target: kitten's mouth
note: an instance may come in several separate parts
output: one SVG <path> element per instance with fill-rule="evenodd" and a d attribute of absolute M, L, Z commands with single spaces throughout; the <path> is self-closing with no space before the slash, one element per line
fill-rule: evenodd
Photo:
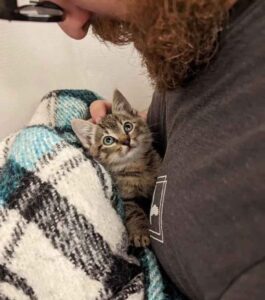
<path fill-rule="evenodd" d="M 126 156 L 129 154 L 130 154 L 138 147 L 135 145 L 127 145 L 127 146 L 123 151 L 123 155 Z"/>
<path fill-rule="evenodd" d="M 138 143 L 134 141 L 130 140 L 126 141 L 121 144 L 120 152 L 119 150 L 121 156 L 126 158 L 126 157 L 130 158 L 129 157 L 133 156 L 135 151 L 138 147 Z"/>
<path fill-rule="evenodd" d="M 128 156 L 134 155 L 134 153 L 137 148 L 137 146 L 135 145 L 133 146 L 128 147 L 125 155 L 130 155 Z"/>
<path fill-rule="evenodd" d="M 138 145 L 129 145 L 128 147 L 128 151 L 130 151 L 138 147 L 136 146 Z"/>

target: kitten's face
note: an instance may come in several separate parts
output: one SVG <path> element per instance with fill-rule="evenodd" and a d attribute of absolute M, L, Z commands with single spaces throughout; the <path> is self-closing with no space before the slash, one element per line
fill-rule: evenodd
<path fill-rule="evenodd" d="M 74 120 L 72 123 L 73 128 L 85 148 L 86 147 L 92 155 L 105 165 L 117 164 L 125 164 L 140 157 L 151 148 L 152 140 L 150 131 L 143 119 L 139 117 L 136 111 L 132 109 L 130 105 L 124 97 L 116 90 L 113 101 L 112 114 L 105 116 L 98 125 L 92 124 L 91 122 L 82 120 Z"/>
<path fill-rule="evenodd" d="M 133 116 L 118 114 L 114 114 L 112 115 L 107 115 L 96 128 L 94 140 L 91 149 L 91 153 L 97 157 L 103 162 L 108 164 L 115 163 L 121 163 L 135 159 L 148 150 L 151 145 L 151 137 L 147 126 L 141 118 Z"/>

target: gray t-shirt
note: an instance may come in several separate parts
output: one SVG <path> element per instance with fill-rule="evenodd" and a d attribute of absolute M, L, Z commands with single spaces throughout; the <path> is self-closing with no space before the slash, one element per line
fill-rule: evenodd
<path fill-rule="evenodd" d="M 221 48 L 215 60 L 204 70 L 184 87 L 172 92 L 155 93 L 148 117 L 148 121 L 152 128 L 158 149 L 163 156 L 163 163 L 157 182 L 150 214 L 152 244 L 161 264 L 173 283 L 191 299 L 254 300 L 265 300 L 265 294 L 265 73 L 265 0 L 255 0 L 248 3 L 231 23 L 228 29 L 221 38 Z"/>

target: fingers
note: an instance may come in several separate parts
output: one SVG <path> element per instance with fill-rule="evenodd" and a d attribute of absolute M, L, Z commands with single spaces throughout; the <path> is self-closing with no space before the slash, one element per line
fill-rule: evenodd
<path fill-rule="evenodd" d="M 112 105 L 110 102 L 103 100 L 95 100 L 90 106 L 90 112 L 92 119 L 93 122 L 97 124 L 98 123 L 99 123 L 102 118 L 108 113 L 111 111 Z"/>

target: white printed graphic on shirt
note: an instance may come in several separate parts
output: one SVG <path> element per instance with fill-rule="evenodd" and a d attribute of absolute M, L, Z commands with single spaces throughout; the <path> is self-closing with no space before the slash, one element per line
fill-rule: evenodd
<path fill-rule="evenodd" d="M 162 243 L 164 242 L 163 229 L 162 216 L 163 218 L 163 208 L 164 202 L 167 183 L 167 176 L 165 175 L 166 176 L 161 176 L 157 178 L 157 180 L 153 196 L 150 214 L 150 222 L 151 226 L 150 233 L 150 237 Z"/>
<path fill-rule="evenodd" d="M 157 205 L 155 204 L 154 204 L 151 209 L 150 214 L 150 222 L 152 226 L 152 216 L 159 216 L 159 209 Z"/>

